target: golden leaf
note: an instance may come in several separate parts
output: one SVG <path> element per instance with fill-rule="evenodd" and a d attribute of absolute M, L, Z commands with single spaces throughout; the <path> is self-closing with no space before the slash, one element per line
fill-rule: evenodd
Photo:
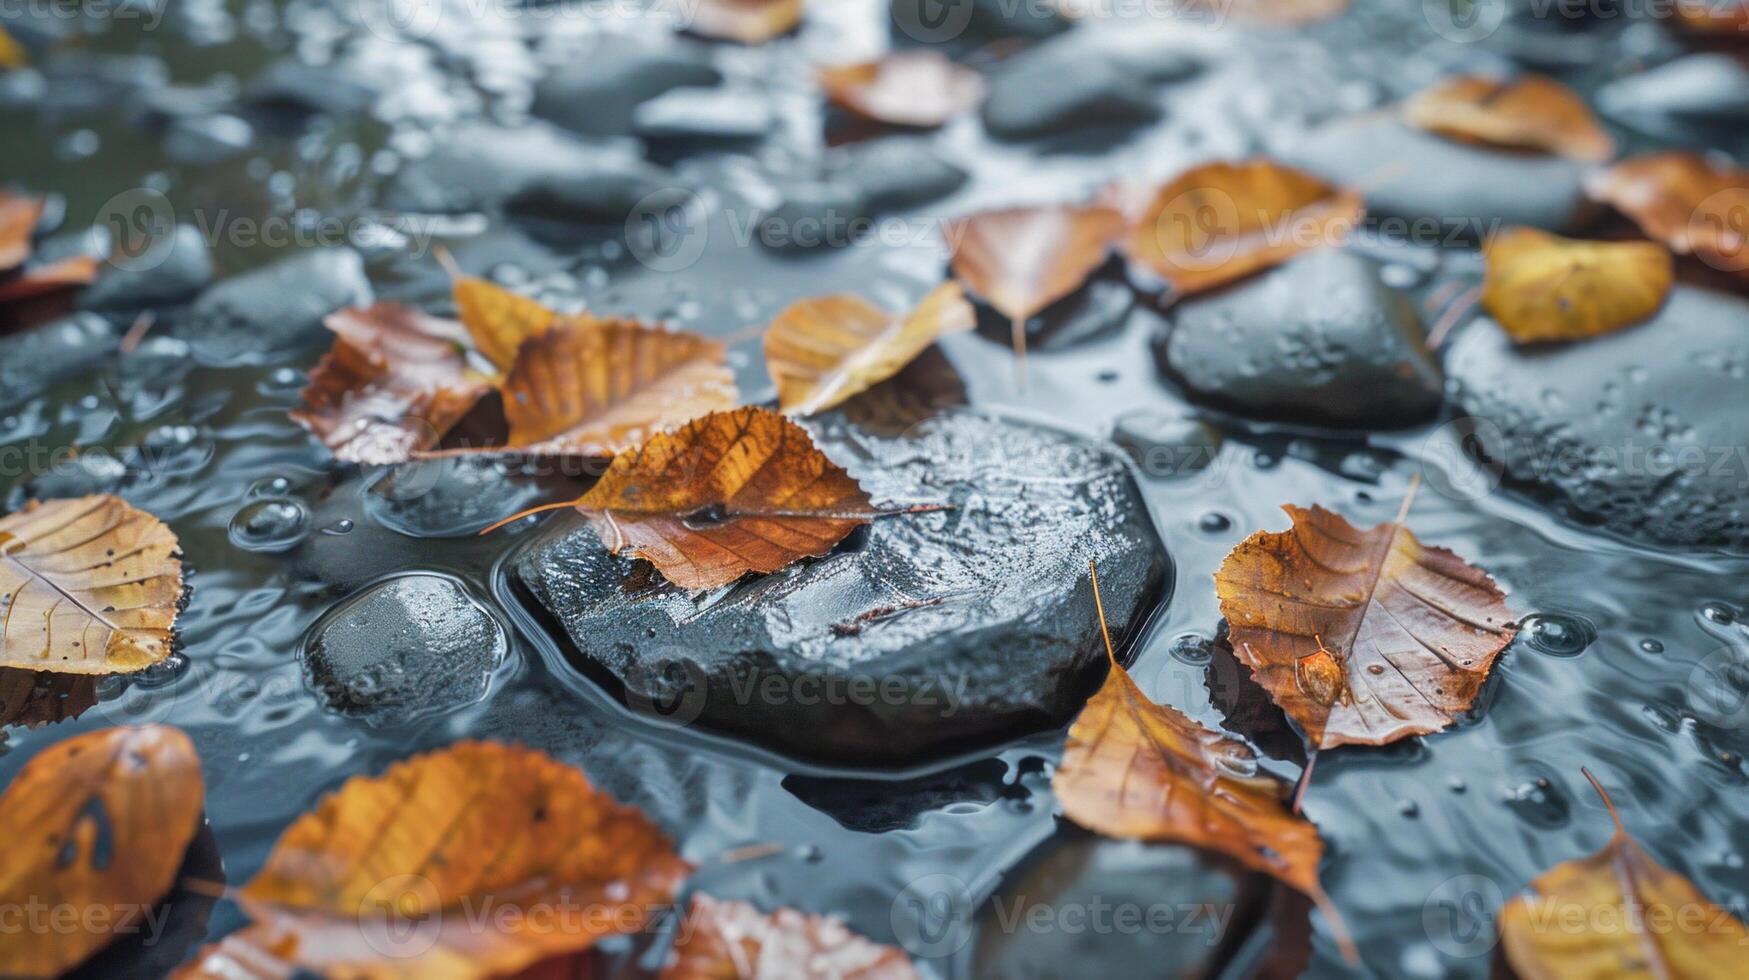
<path fill-rule="evenodd" d="M 28 261 L 33 249 L 33 237 L 43 209 L 43 202 L 39 199 L 0 191 L 0 273 L 16 268 Z"/>
<path fill-rule="evenodd" d="M 902 949 L 875 943 L 848 929 L 840 920 L 780 908 L 767 916 L 747 902 L 719 900 L 702 893 L 694 895 L 688 917 L 692 930 L 677 941 L 659 980 L 722 980 L 726 978 L 785 978 L 791 980 L 916 980 L 919 975 Z"/>
<path fill-rule="evenodd" d="M 98 674 L 136 671 L 166 659 L 172 647 L 172 630 L 183 591 L 177 537 L 163 522 L 115 497 L 104 495 L 31 503 L 0 520 L 0 666 L 78 674 Z"/>
<path fill-rule="evenodd" d="M 502 372 L 510 369 L 523 342 L 545 332 L 560 319 L 559 315 L 536 301 L 511 292 L 485 280 L 466 276 L 454 275 L 453 293 L 459 318 L 473 339 L 474 346 Z"/>
<path fill-rule="evenodd" d="M 950 282 L 934 289 L 910 313 L 898 317 L 854 295 L 838 294 L 802 300 L 785 309 L 771 324 L 763 339 L 767 366 L 776 383 L 780 408 L 785 413 L 808 415 L 831 408 L 893 376 L 943 335 L 971 330 L 976 317 L 958 285 Z"/>
<path fill-rule="evenodd" d="M 1592 242 L 1567 239 L 1531 228 L 1511 228 L 1490 237 L 1485 246 L 1486 272 L 1481 297 L 1482 304 L 1517 343 L 1576 340 L 1609 333 L 1647 320 L 1661 308 L 1670 290 L 1674 274 L 1674 262 L 1666 248 L 1651 242 Z"/>
<path fill-rule="evenodd" d="M 804 0 L 696 0 L 688 30 L 700 36 L 751 45 L 762 43 L 795 30 L 801 21 L 804 9 Z"/>
<path fill-rule="evenodd" d="M 922 49 L 895 52 L 874 60 L 817 69 L 816 78 L 829 99 L 845 111 L 883 124 L 934 129 L 981 101 L 985 90 L 982 76 L 933 50 Z"/>
<path fill-rule="evenodd" d="M 10 70 L 24 67 L 29 62 L 25 49 L 0 26 L 0 69 Z"/>
<path fill-rule="evenodd" d="M 198 754 L 185 734 L 171 726 L 151 725 L 142 727 L 110 728 L 78 735 L 44 749 L 26 764 L 0 797 L 0 833 L 9 844 L 0 902 L 17 911 L 34 902 L 51 910 L 74 909 L 81 913 L 75 928 L 11 928 L 0 930 L 0 974 L 10 977 L 52 977 L 72 969 L 117 937 L 145 930 L 144 914 L 170 890 L 189 844 L 200 825 L 204 791 Z"/>
<path fill-rule="evenodd" d="M 1576 92 L 1546 76 L 1527 74 L 1510 81 L 1472 75 L 1453 77 L 1420 92 L 1403 103 L 1405 118 L 1414 126 L 1449 138 L 1509 148 L 1533 150 L 1590 162 L 1605 162 L 1614 155 L 1614 142 Z"/>

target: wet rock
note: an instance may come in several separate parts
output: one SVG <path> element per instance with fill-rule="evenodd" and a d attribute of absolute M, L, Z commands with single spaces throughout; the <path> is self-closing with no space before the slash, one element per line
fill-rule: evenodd
<path fill-rule="evenodd" d="M 1642 73 L 1621 78 L 1601 88 L 1595 97 L 1599 108 L 1612 115 L 1630 116 L 1641 114 L 1663 115 L 1701 122 L 1749 122 L 1749 65 L 1730 55 L 1719 53 L 1701 53 L 1687 56 Z"/>
<path fill-rule="evenodd" d="M 905 209 L 934 201 L 957 191 L 967 180 L 967 172 L 937 154 L 927 140 L 909 137 L 892 137 L 854 145 L 845 155 L 837 175 L 860 189 L 870 208 L 877 211 Z"/>
<path fill-rule="evenodd" d="M 1091 126 L 1149 123 L 1161 116 L 1161 109 L 1148 82 L 1120 61 L 1098 57 L 1096 51 L 1070 34 L 1041 44 L 1001 63 L 989 75 L 989 93 L 980 110 L 986 130 L 998 139 L 1021 140 L 1049 136 Z"/>
<path fill-rule="evenodd" d="M 213 270 L 210 254 L 198 229 L 191 225 L 177 225 L 171 234 L 152 242 L 141 255 L 114 259 L 103 267 L 98 279 L 79 294 L 78 301 L 83 308 L 98 310 L 138 310 L 185 301 L 212 282 Z"/>
<path fill-rule="evenodd" d="M 911 761 L 1019 730 L 1057 725 L 1074 713 L 1102 672 L 1103 654 L 1085 565 L 1097 557 L 1107 615 L 1118 632 L 1138 625 L 1164 586 L 1169 564 L 1142 498 L 1121 459 L 1108 447 L 993 416 L 965 412 L 928 418 L 894 439 L 869 435 L 832 416 L 818 422 L 817 438 L 825 452 L 846 463 L 877 502 L 946 502 L 954 509 L 879 519 L 830 554 L 695 599 L 655 577 L 648 566 L 607 554 L 595 533 L 571 514 L 556 522 L 513 561 L 513 575 L 568 635 L 587 672 L 608 677 L 634 709 L 741 735 L 805 756 L 849 763 Z"/>
<path fill-rule="evenodd" d="M 349 600 L 316 623 L 300 654 L 307 681 L 333 710 L 376 724 L 398 724 L 479 700 L 487 692 L 490 676 L 508 650 L 504 628 L 454 580 L 433 574 L 410 574 L 386 580 Z"/>
<path fill-rule="evenodd" d="M 1388 111 L 1337 119 L 1311 131 L 1283 154 L 1284 160 L 1344 186 L 1364 188 L 1370 217 L 1420 220 L 1390 238 L 1409 232 L 1424 244 L 1441 245 L 1453 231 L 1463 240 L 1479 240 L 1500 224 L 1523 224 L 1559 231 L 1573 231 L 1588 213 L 1581 186 L 1585 165 L 1565 158 L 1532 155 L 1463 144 L 1410 127 Z"/>
<path fill-rule="evenodd" d="M 362 112 L 370 107 L 377 97 L 377 92 L 371 85 L 334 65 L 311 65 L 292 56 L 272 63 L 244 87 L 244 99 L 254 105 L 293 112 L 350 115 Z"/>
<path fill-rule="evenodd" d="M 169 72 L 163 60 L 152 55 L 114 53 L 68 49 L 52 53 L 44 60 L 42 68 L 45 108 L 71 113 L 102 111 L 127 102 L 139 93 L 168 84 Z"/>
<path fill-rule="evenodd" d="M 119 346 L 120 330 L 100 317 L 84 312 L 34 329 L 0 338 L 0 407 L 9 407 L 37 396 L 58 380 L 80 374 L 95 372 Z"/>
<path fill-rule="evenodd" d="M 1136 308 L 1136 291 L 1119 278 L 1098 273 L 1088 284 L 1051 305 L 1026 322 L 1028 349 L 1042 351 L 1065 350 L 1121 331 Z M 978 332 L 993 342 L 1005 346 L 1011 344 L 1012 326 L 1009 318 L 979 299 L 975 304 Z"/>
<path fill-rule="evenodd" d="M 1111 440 L 1127 454 L 1144 475 L 1158 479 L 1179 479 L 1193 475 L 1208 467 L 1219 453 L 1223 440 L 1219 430 L 1192 415 L 1180 412 L 1160 409 L 1141 409 L 1121 415 L 1114 424 Z"/>
<path fill-rule="evenodd" d="M 652 140 L 722 141 L 751 141 L 763 137 L 774 125 L 774 115 L 761 94 L 743 89 L 705 89 L 681 88 L 651 99 L 633 109 L 633 128 L 639 136 Z"/>
<path fill-rule="evenodd" d="M 253 125 L 238 116 L 220 113 L 206 116 L 186 117 L 171 121 L 164 129 L 165 153 L 178 162 L 205 165 L 220 163 L 246 153 L 253 144 L 255 134 Z"/>
<path fill-rule="evenodd" d="M 1049 4 L 1015 3 L 1010 0 L 963 0 L 945 5 L 937 0 L 890 0 L 891 37 L 898 44 L 971 44 L 1009 38 L 1038 39 L 1068 31 L 1071 22 Z"/>
<path fill-rule="evenodd" d="M 758 227 L 759 242 L 768 248 L 783 250 L 803 250 L 827 247 L 839 247 L 849 243 L 869 215 L 869 203 L 859 189 L 842 180 L 831 179 L 818 181 L 800 180 L 779 186 L 780 204 L 761 216 Z"/>
<path fill-rule="evenodd" d="M 325 315 L 345 306 L 369 304 L 372 294 L 359 254 L 347 247 L 306 250 L 263 267 L 220 281 L 199 296 L 186 319 L 177 324 L 176 335 L 189 343 L 197 359 L 208 364 L 252 364 L 324 341 L 327 335 L 321 324 Z"/>
<path fill-rule="evenodd" d="M 1744 393 L 1749 383 L 1749 301 L 1679 284 L 1660 313 L 1642 325 L 1582 343 L 1516 348 L 1498 327 L 1485 320 L 1470 325 L 1451 343 L 1446 363 L 1459 406 L 1479 420 L 1476 437 L 1489 458 L 1503 462 L 1511 478 L 1550 489 L 1570 512 L 1625 534 L 1675 544 L 1749 545 L 1749 412 L 1744 411 Z"/>
<path fill-rule="evenodd" d="M 1426 347 L 1420 321 L 1410 298 L 1380 281 L 1377 262 L 1341 249 L 1320 247 L 1281 266 L 1211 294 L 1190 298 L 1177 306 L 1170 327 L 1155 343 L 1162 368 L 1193 395 L 1210 403 L 1258 418 L 1341 427 L 1388 427 L 1412 424 L 1434 413 L 1441 401 L 1442 378 Z"/>
<path fill-rule="evenodd" d="M 534 94 L 533 114 L 578 133 L 599 136 L 625 135 L 632 131 L 634 112 L 641 103 L 681 87 L 713 86 L 721 82 L 721 75 L 701 52 L 679 44 L 654 45 L 618 36 L 594 40 L 585 51 L 570 55 L 537 84 Z"/>

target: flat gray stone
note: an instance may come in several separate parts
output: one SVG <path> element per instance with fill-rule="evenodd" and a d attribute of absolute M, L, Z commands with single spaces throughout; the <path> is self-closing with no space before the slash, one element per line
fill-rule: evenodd
<path fill-rule="evenodd" d="M 183 302 L 207 286 L 213 278 L 213 268 L 208 248 L 198 229 L 191 225 L 177 225 L 170 235 L 154 242 L 139 256 L 114 260 L 103 267 L 97 280 L 80 292 L 77 300 L 82 308 L 97 310 L 142 310 L 152 307 Z"/>
<path fill-rule="evenodd" d="M 532 113 L 577 133 L 594 136 L 626 135 L 632 131 L 634 112 L 640 104 L 677 88 L 715 86 L 722 78 L 703 53 L 679 44 L 656 45 L 616 35 L 595 40 L 583 50 L 569 55 L 536 84 Z"/>
<path fill-rule="evenodd" d="M 1072 33 L 1044 42 L 999 64 L 989 75 L 988 94 L 980 110 L 986 130 L 994 137 L 1009 140 L 1026 140 L 1062 134 L 1087 127 L 1147 123 L 1159 118 L 1162 111 L 1149 82 L 1122 62 L 1100 57 Z"/>
<path fill-rule="evenodd" d="M 12 335 L 0 337 L 0 407 L 8 407 L 38 396 L 56 381 L 76 374 L 96 372 L 119 346 L 120 330 L 106 320 L 93 314 L 82 313 Z"/>
<path fill-rule="evenodd" d="M 1595 97 L 1598 107 L 1611 115 L 1657 114 L 1698 121 L 1725 122 L 1749 122 L 1749 67 L 1736 57 L 1721 53 L 1701 53 L 1680 58 L 1639 74 L 1626 76 L 1601 88 Z"/>
<path fill-rule="evenodd" d="M 187 342 L 202 363 L 227 365 L 260 363 L 324 340 L 323 318 L 341 307 L 369 305 L 372 295 L 360 255 L 349 248 L 321 248 L 300 252 L 267 265 L 220 281 L 199 296 L 186 319 L 178 323 L 174 334 Z"/>

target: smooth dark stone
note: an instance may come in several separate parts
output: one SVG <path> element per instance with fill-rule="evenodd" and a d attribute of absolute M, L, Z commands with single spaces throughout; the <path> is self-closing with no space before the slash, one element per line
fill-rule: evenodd
<path fill-rule="evenodd" d="M 837 176 L 855 185 L 862 193 L 871 209 L 877 211 L 905 209 L 934 201 L 957 191 L 967 180 L 967 172 L 940 156 L 925 139 L 909 137 L 891 137 L 853 145 L 845 151 Z"/>
<path fill-rule="evenodd" d="M 1736 57 L 1720 53 L 1701 53 L 1687 56 L 1637 75 L 1626 76 L 1601 88 L 1595 97 L 1598 107 L 1609 114 L 1624 116 L 1643 114 L 1665 115 L 1693 121 L 1738 122 L 1749 121 L 1749 67 Z"/>
<path fill-rule="evenodd" d="M 0 406 L 8 407 L 37 396 L 58 380 L 81 373 L 95 372 L 119 346 L 120 330 L 103 318 L 86 312 L 8 336 L 0 336 Z"/>
<path fill-rule="evenodd" d="M 899 763 L 968 749 L 982 739 L 1059 724 L 1075 713 L 1103 671 L 1103 653 L 1086 565 L 1097 557 L 1105 609 L 1115 637 L 1139 625 L 1164 590 L 1170 563 L 1128 469 L 1112 448 L 1044 429 L 968 411 L 927 418 L 893 439 L 867 435 L 833 416 L 817 421 L 816 440 L 829 455 L 846 462 L 877 503 L 951 502 L 952 510 L 880 518 L 830 553 L 698 598 L 663 582 L 647 565 L 608 554 L 594 532 L 572 514 L 554 523 L 512 561 L 512 574 L 567 634 L 588 673 L 608 676 L 633 708 L 753 739 L 802 756 L 848 763 Z"/>
<path fill-rule="evenodd" d="M 1019 140 L 1051 136 L 1086 127 L 1148 123 L 1160 117 L 1162 110 L 1149 83 L 1121 61 L 1099 57 L 1096 49 L 1070 35 L 1044 42 L 1003 62 L 990 72 L 988 95 L 980 111 L 987 132 L 1000 139 Z"/>
<path fill-rule="evenodd" d="M 896 44 L 934 44 L 972 46 L 982 42 L 1009 38 L 1038 39 L 1068 31 L 1073 24 L 1047 3 L 1028 3 L 1003 0 L 892 0 L 889 7 L 891 36 Z"/>
<path fill-rule="evenodd" d="M 585 50 L 570 56 L 536 84 L 532 113 L 577 133 L 598 136 L 626 135 L 632 131 L 634 111 L 643 102 L 680 87 L 714 86 L 722 77 L 702 53 L 678 44 L 652 45 L 624 37 L 598 39 Z"/>
<path fill-rule="evenodd" d="M 487 691 L 491 675 L 508 650 L 505 629 L 455 580 L 434 574 L 408 574 L 384 581 L 351 598 L 314 625 L 301 653 L 306 680 L 333 710 L 377 724 L 399 724 L 479 700 Z"/>
<path fill-rule="evenodd" d="M 1605 336 L 1570 344 L 1517 348 L 1495 324 L 1484 319 L 1468 326 L 1451 343 L 1445 362 L 1459 406 L 1480 421 L 1475 435 L 1483 450 L 1517 480 L 1549 488 L 1570 512 L 1627 535 L 1674 544 L 1749 545 L 1749 411 L 1745 410 L 1749 381 L 1749 301 L 1679 284 L 1660 313 L 1646 323 Z"/>
<path fill-rule="evenodd" d="M 103 267 L 97 279 L 79 294 L 78 301 L 83 308 L 101 310 L 141 310 L 160 305 L 180 303 L 206 287 L 213 279 L 213 268 L 208 248 L 198 229 L 191 225 L 177 225 L 172 234 L 154 242 L 139 256 L 115 260 Z"/>
<path fill-rule="evenodd" d="M 826 247 L 841 247 L 849 243 L 861 225 L 868 219 L 870 208 L 860 189 L 841 180 L 807 181 L 785 183 L 778 188 L 781 203 L 760 218 L 757 232 L 760 245 L 779 250 L 805 250 Z"/>
<path fill-rule="evenodd" d="M 1029 319 L 1026 324 L 1028 350 L 1050 351 L 1064 350 L 1121 332 L 1136 310 L 1136 292 L 1127 283 L 1116 277 L 1097 275 L 1088 283 Z M 1006 346 L 1012 344 L 1012 325 L 1010 319 L 981 300 L 975 303 L 978 332 L 993 342 Z"/>
<path fill-rule="evenodd" d="M 762 138 L 774 126 L 774 115 L 761 94 L 743 89 L 726 88 L 708 89 L 683 88 L 674 90 L 646 101 L 633 110 L 633 128 L 638 136 L 651 140 L 748 141 Z"/>
<path fill-rule="evenodd" d="M 1441 403 L 1442 378 L 1426 347 L 1421 325 L 1411 299 L 1380 281 L 1377 262 L 1344 250 L 1325 247 L 1305 253 L 1283 265 L 1213 293 L 1186 299 L 1173 312 L 1170 326 L 1155 343 L 1163 369 L 1199 400 L 1264 419 L 1338 427 L 1405 426 L 1429 417 Z"/>
<path fill-rule="evenodd" d="M 1219 453 L 1224 439 L 1219 430 L 1194 416 L 1176 411 L 1159 409 L 1139 409 L 1120 416 L 1114 423 L 1112 441 L 1129 456 L 1138 469 L 1147 477 L 1159 479 L 1179 479 L 1193 475 L 1208 467 Z"/>
<path fill-rule="evenodd" d="M 187 341 L 200 362 L 216 364 L 258 363 L 295 350 L 323 342 L 327 335 L 321 324 L 326 315 L 342 307 L 368 305 L 373 295 L 358 253 L 348 248 L 324 248 L 304 251 L 262 267 L 220 281 L 199 296 L 186 319 L 177 324 L 175 335 Z"/>
<path fill-rule="evenodd" d="M 348 115 L 363 112 L 373 104 L 378 91 L 363 79 L 334 65 L 311 65 L 291 56 L 272 63 L 244 87 L 244 100 L 255 105 L 298 112 Z"/>
<path fill-rule="evenodd" d="M 1390 110 L 1337 119 L 1313 130 L 1283 154 L 1284 160 L 1342 186 L 1363 188 L 1370 216 L 1413 221 L 1412 227 L 1383 227 L 1389 237 L 1400 238 L 1406 233 L 1422 244 L 1440 246 L 1453 239 L 1477 241 L 1504 224 L 1528 225 L 1556 231 L 1573 231 L 1590 212 L 1580 187 L 1586 165 L 1568 159 L 1461 144 L 1407 125 Z"/>

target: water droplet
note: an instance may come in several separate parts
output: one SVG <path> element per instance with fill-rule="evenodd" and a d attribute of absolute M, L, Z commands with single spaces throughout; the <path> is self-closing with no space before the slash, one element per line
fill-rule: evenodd
<path fill-rule="evenodd" d="M 1401 815 L 1407 818 L 1413 819 L 1419 816 L 1419 807 L 1417 802 L 1406 800 L 1399 803 L 1398 810 Z"/>
<path fill-rule="evenodd" d="M 1722 603 L 1714 602 L 1702 606 L 1701 613 L 1709 621 L 1717 625 L 1728 626 L 1736 622 L 1736 613 L 1732 608 Z"/>
<path fill-rule="evenodd" d="M 1641 650 L 1649 654 L 1655 654 L 1662 653 L 1665 649 L 1663 644 L 1658 640 L 1650 638 L 1646 638 L 1641 641 L 1639 645 Z"/>
<path fill-rule="evenodd" d="M 1589 621 L 1580 616 L 1563 613 L 1543 613 L 1529 616 L 1524 623 L 1524 629 L 1529 645 L 1541 652 L 1554 656 L 1571 657 L 1579 655 L 1596 639 L 1596 629 Z"/>
<path fill-rule="evenodd" d="M 284 497 L 292 492 L 292 483 L 288 478 L 281 476 L 275 476 L 256 481 L 250 488 L 248 492 L 251 497 Z"/>
<path fill-rule="evenodd" d="M 1175 637 L 1169 650 L 1169 654 L 1180 662 L 1194 666 L 1206 665 L 1212 657 L 1212 642 L 1209 638 L 1197 633 L 1185 633 Z"/>
<path fill-rule="evenodd" d="M 1565 795 L 1550 777 L 1533 772 L 1507 788 L 1504 803 L 1520 818 L 1535 826 L 1548 829 L 1564 826 L 1569 820 L 1569 805 Z"/>
<path fill-rule="evenodd" d="M 1098 372 L 1095 377 L 1098 382 L 1108 384 L 1116 382 L 1121 377 L 1118 371 L 1108 369 Z"/>
<path fill-rule="evenodd" d="M 349 533 L 354 530 L 355 525 L 353 521 L 349 519 L 342 519 L 323 529 L 323 533 L 329 535 L 344 535 Z"/>
<path fill-rule="evenodd" d="M 1206 533 L 1218 533 L 1226 531 L 1232 527 L 1232 520 L 1225 515 L 1215 511 L 1211 511 L 1202 515 L 1197 526 Z"/>
<path fill-rule="evenodd" d="M 819 863 L 823 858 L 823 850 L 815 845 L 803 845 L 796 848 L 794 853 L 797 858 L 805 863 Z"/>
<path fill-rule="evenodd" d="M 1447 786 L 1450 791 L 1457 794 L 1461 794 L 1467 792 L 1467 783 L 1461 778 L 1456 776 L 1448 777 Z"/>
<path fill-rule="evenodd" d="M 252 502 L 239 509 L 229 524 L 228 535 L 232 544 L 245 550 L 259 552 L 273 552 L 287 550 L 297 545 L 305 536 L 309 515 L 302 505 L 295 501 L 279 499 L 265 499 Z"/>

